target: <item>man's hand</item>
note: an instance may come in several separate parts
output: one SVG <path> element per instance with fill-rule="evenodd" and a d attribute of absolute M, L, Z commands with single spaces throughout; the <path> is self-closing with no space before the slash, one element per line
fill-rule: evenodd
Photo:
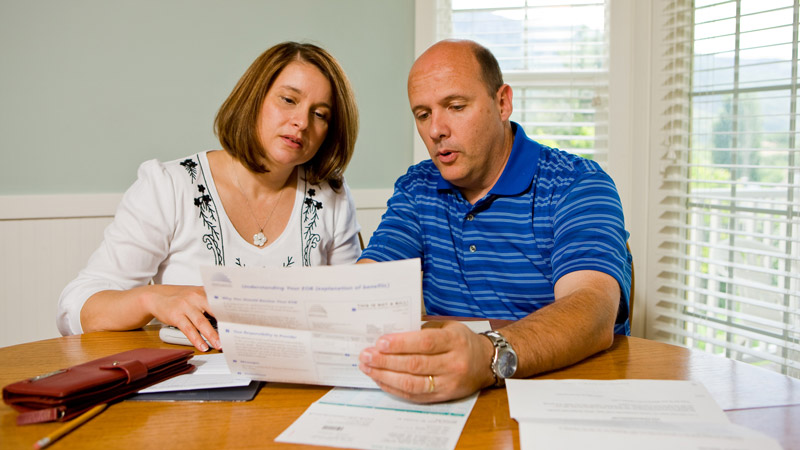
<path fill-rule="evenodd" d="M 375 346 L 363 350 L 360 356 L 360 369 L 377 383 L 385 392 L 420 403 L 430 403 L 462 398 L 495 383 L 490 367 L 494 347 L 488 339 L 475 333 L 459 322 L 447 321 L 443 322 L 429 322 L 419 331 L 384 335 L 378 339 Z"/>

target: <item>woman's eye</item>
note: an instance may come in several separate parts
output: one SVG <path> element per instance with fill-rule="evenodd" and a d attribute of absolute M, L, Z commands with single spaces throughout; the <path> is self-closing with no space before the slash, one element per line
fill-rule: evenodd
<path fill-rule="evenodd" d="M 289 104 L 293 104 L 295 103 L 294 100 L 288 97 L 285 97 L 281 96 L 282 101 L 285 103 Z"/>

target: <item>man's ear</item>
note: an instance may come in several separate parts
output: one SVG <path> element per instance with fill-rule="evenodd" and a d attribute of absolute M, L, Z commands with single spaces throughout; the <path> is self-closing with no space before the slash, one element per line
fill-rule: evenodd
<path fill-rule="evenodd" d="M 513 111 L 512 100 L 513 95 L 511 87 L 507 84 L 503 84 L 497 91 L 495 100 L 496 100 L 498 108 L 500 112 L 502 121 L 508 121 Z"/>

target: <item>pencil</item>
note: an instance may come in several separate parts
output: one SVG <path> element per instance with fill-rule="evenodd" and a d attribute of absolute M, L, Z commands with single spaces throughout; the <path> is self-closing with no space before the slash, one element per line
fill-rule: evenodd
<path fill-rule="evenodd" d="M 106 408 L 107 404 L 99 404 L 76 418 L 65 424 L 52 433 L 36 442 L 33 446 L 35 450 L 43 449 L 70 432 L 74 430 L 100 413 Z"/>

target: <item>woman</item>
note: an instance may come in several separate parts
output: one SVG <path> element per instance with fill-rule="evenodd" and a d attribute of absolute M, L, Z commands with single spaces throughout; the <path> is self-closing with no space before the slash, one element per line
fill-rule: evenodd
<path fill-rule="evenodd" d="M 102 330 L 126 330 L 140 328 L 155 318 L 180 329 L 198 350 L 209 350 L 201 335 L 215 348 L 221 348 L 218 334 L 204 314 L 211 313 L 197 268 L 202 265 L 281 266 L 288 267 L 351 263 L 361 255 L 354 204 L 342 175 L 351 157 L 357 135 L 358 117 L 354 96 L 341 66 L 324 50 L 314 45 L 289 42 L 273 46 L 255 60 L 221 107 L 215 121 L 215 130 L 224 150 L 208 151 L 170 162 L 147 161 L 140 166 L 136 183 L 126 192 L 111 225 L 106 229 L 103 242 L 91 257 L 87 266 L 63 291 L 59 302 L 58 327 L 63 335 Z"/>

